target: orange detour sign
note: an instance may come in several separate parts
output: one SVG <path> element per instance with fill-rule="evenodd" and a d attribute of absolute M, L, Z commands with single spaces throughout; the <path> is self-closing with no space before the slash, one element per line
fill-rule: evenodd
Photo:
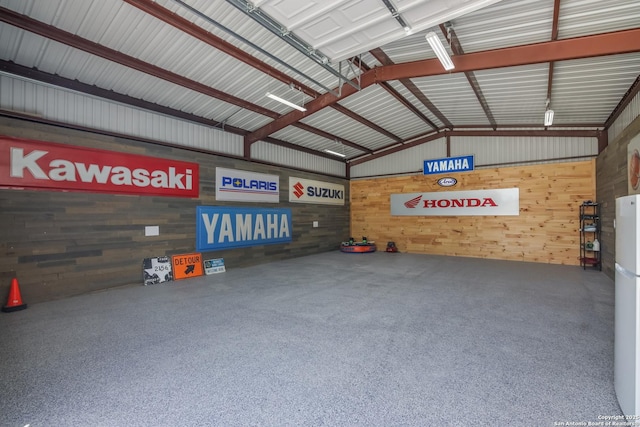
<path fill-rule="evenodd" d="M 174 280 L 200 276 L 203 276 L 203 266 L 201 253 L 194 253 L 190 254 L 172 255 L 172 261 Z"/>

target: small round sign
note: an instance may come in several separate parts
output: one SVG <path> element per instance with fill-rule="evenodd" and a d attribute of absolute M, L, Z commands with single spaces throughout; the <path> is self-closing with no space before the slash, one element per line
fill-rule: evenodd
<path fill-rule="evenodd" d="M 446 177 L 442 178 L 437 181 L 438 185 L 442 186 L 443 187 L 448 187 L 455 186 L 457 183 L 457 179 L 456 179 L 452 177 Z"/>

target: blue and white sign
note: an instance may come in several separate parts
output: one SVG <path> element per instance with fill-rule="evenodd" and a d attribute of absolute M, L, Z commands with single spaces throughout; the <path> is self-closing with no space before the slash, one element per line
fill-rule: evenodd
<path fill-rule="evenodd" d="M 226 272 L 226 270 L 223 257 L 218 259 L 204 260 L 205 274 L 209 275 Z"/>
<path fill-rule="evenodd" d="M 212 206 L 196 206 L 196 251 L 203 252 L 242 247 L 291 242 L 292 238 L 292 219 L 291 208 L 251 208 Z"/>
<path fill-rule="evenodd" d="M 256 202 L 279 203 L 279 176 L 217 167 L 216 168 L 216 200 L 223 201 L 237 201 Z"/>
<path fill-rule="evenodd" d="M 465 172 L 474 170 L 474 158 L 473 154 L 468 156 L 453 157 L 438 159 L 424 160 L 424 166 L 423 171 L 424 175 L 455 172 Z"/>

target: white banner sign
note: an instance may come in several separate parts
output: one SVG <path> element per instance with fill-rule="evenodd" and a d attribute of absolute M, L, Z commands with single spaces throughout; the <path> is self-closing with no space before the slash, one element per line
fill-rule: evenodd
<path fill-rule="evenodd" d="M 216 200 L 277 203 L 279 203 L 279 176 L 217 167 L 216 170 Z"/>
<path fill-rule="evenodd" d="M 391 215 L 400 216 L 464 216 L 519 215 L 519 188 L 513 188 L 502 189 L 442 192 L 391 194 Z"/>
<path fill-rule="evenodd" d="M 345 189 L 343 185 L 326 182 L 293 177 L 289 177 L 289 201 L 299 203 L 327 204 L 334 205 L 344 205 L 345 201 Z"/>

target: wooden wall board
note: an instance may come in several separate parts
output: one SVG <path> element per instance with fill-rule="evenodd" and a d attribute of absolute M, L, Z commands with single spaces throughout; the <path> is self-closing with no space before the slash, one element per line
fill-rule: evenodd
<path fill-rule="evenodd" d="M 595 160 L 487 169 L 448 175 L 459 180 L 455 187 L 442 188 L 437 184 L 437 180 L 445 175 L 428 176 L 418 175 L 387 178 L 352 180 L 350 184 L 351 204 L 351 235 L 355 237 L 366 236 L 382 245 L 389 241 L 394 241 L 401 252 L 513 260 L 573 265 L 579 265 L 579 207 L 582 202 L 595 199 Z M 520 188 L 520 216 L 441 216 L 431 217 L 409 216 L 390 216 L 390 194 L 509 188 Z"/>

